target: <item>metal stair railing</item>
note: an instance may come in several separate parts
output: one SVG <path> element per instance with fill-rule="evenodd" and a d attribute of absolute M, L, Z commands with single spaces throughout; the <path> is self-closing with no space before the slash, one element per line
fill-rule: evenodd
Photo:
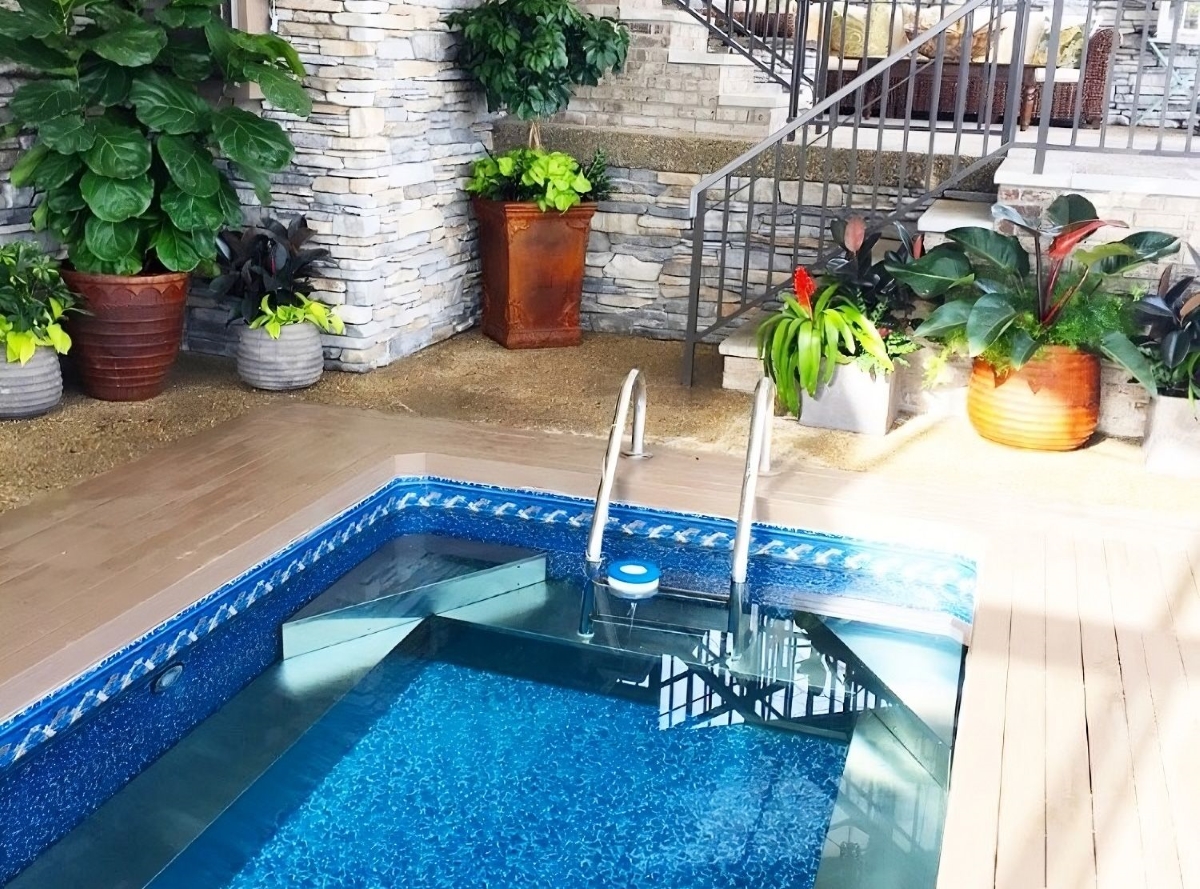
<path fill-rule="evenodd" d="M 910 222 L 937 197 L 966 183 L 1008 151 L 1014 141 L 1025 83 L 1024 50 L 1031 0 L 970 0 L 965 4 L 854 77 L 771 136 L 698 183 L 691 192 L 692 246 L 688 313 L 682 380 L 690 386 L 697 345 L 712 340 L 752 309 L 771 302 L 790 287 L 792 272 L 798 265 L 820 267 L 839 249 L 829 236 L 829 223 L 853 214 L 865 217 L 869 233 L 880 232 L 894 222 Z M 947 59 L 947 38 L 952 28 L 973 35 L 977 25 L 987 35 L 1004 12 L 1016 13 L 1011 57 L 1002 59 L 989 50 L 985 62 L 971 62 L 969 51 Z"/>

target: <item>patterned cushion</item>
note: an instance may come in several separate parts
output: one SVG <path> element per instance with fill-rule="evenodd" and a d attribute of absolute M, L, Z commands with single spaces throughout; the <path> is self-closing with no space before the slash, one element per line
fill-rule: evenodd
<path fill-rule="evenodd" d="M 1083 25 L 1070 25 L 1062 27 L 1060 34 L 1056 68 L 1078 68 L 1083 52 L 1085 40 Z M 1043 34 L 1036 50 L 1031 60 L 1031 64 L 1044 67 L 1047 63 L 1049 38 L 1049 27 Z"/>

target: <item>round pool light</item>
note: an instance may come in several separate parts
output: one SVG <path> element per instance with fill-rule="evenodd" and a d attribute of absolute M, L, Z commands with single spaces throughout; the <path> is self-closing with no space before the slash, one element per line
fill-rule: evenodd
<path fill-rule="evenodd" d="M 611 592 L 619 598 L 634 600 L 649 598 L 658 592 L 661 574 L 659 568 L 654 563 L 640 560 L 622 560 L 611 563 L 608 568 L 607 584 Z"/>
<path fill-rule="evenodd" d="M 155 693 L 160 693 L 165 691 L 172 687 L 179 679 L 183 671 L 183 664 L 176 663 L 169 666 L 153 679 L 151 686 L 151 690 Z"/>

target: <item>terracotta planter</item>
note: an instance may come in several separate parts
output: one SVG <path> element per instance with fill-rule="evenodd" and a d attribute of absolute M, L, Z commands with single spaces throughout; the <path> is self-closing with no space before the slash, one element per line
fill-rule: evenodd
<path fill-rule="evenodd" d="M 482 261 L 483 311 L 483 332 L 509 349 L 578 345 L 581 339 L 579 320 L 585 260 L 591 219 L 596 209 L 595 204 L 581 204 L 564 213 L 540 211 L 535 204 L 472 199 L 479 226 L 479 242 Z"/>
<path fill-rule="evenodd" d="M 981 359 L 975 359 L 968 389 L 967 410 L 971 423 L 980 435 L 992 441 L 1020 448 L 1056 451 L 1073 450 L 1083 445 L 1095 431 L 1098 422 L 1100 395 L 1100 362 L 1095 356 L 1063 346 L 1049 346 L 1018 371 L 998 377 L 991 365 Z"/>
<path fill-rule="evenodd" d="M 180 349 L 189 275 L 181 273 L 131 277 L 85 273 L 65 270 L 61 273 L 69 287 L 82 297 L 88 314 L 74 315 L 70 323 L 70 332 L 74 342 L 72 355 L 86 393 L 95 398 L 112 401 L 135 401 L 149 399 L 161 393 L 168 373 Z"/>

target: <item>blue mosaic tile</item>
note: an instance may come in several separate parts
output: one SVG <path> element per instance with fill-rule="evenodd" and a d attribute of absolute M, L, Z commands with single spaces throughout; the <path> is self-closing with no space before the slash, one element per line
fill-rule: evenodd
<path fill-rule="evenodd" d="M 480 886 L 576 889 L 661 886 L 673 889 L 747 889 L 774 886 L 808 889 L 814 880 L 846 757 L 846 745 L 821 738 L 748 726 L 662 730 L 657 707 L 435 662 L 406 677 L 394 675 L 412 666 L 384 663 L 373 678 L 378 695 L 356 688 L 151 885 L 174 889 L 269 889 L 298 886 L 376 887 L 417 886 L 438 889 Z"/>

